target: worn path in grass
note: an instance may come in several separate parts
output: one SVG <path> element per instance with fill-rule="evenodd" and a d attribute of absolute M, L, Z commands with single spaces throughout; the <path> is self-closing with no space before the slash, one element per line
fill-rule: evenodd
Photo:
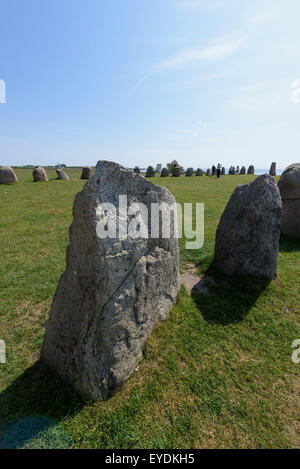
<path fill-rule="evenodd" d="M 277 279 L 269 283 L 245 279 L 227 279 L 209 271 L 217 283 L 209 288 L 209 294 L 191 298 L 183 288 L 168 320 L 160 324 L 149 339 L 139 369 L 117 394 L 108 401 L 84 404 L 48 370 L 36 364 L 43 337 L 45 324 L 52 297 L 65 264 L 65 254 L 74 196 L 81 188 L 80 171 L 67 169 L 71 181 L 57 181 L 55 171 L 48 169 L 49 183 L 32 183 L 31 170 L 16 170 L 19 183 L 13 186 L 0 186 L 0 338 L 6 341 L 8 363 L 0 365 L 0 438 L 13 428 L 12 446 L 62 446 L 66 444 L 58 425 L 39 434 L 38 425 L 25 438 L 21 430 L 10 425 L 27 416 L 48 417 L 61 425 L 75 448 L 156 448 L 291 447 L 300 446 L 299 423 L 300 384 L 299 379 L 300 365 L 291 363 L 292 341 L 300 338 L 299 307 L 300 243 L 281 240 Z M 205 202 L 205 243 L 202 249 L 195 251 L 185 250 L 185 239 L 180 241 L 182 270 L 194 262 L 200 275 L 205 275 L 212 260 L 215 232 L 222 212 L 235 185 L 253 180 L 253 176 L 224 176 L 219 180 L 207 177 L 153 178 L 153 182 L 166 186 L 180 202 Z"/>

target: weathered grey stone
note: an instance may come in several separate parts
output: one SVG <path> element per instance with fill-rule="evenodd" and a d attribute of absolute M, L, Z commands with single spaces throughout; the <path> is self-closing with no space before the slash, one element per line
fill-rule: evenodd
<path fill-rule="evenodd" d="M 276 176 L 276 162 L 273 162 L 270 167 L 269 175 L 270 174 L 272 176 Z"/>
<path fill-rule="evenodd" d="M 254 166 L 252 165 L 250 165 L 248 169 L 247 174 L 253 175 L 254 173 Z"/>
<path fill-rule="evenodd" d="M 193 176 L 194 173 L 193 168 L 188 168 L 186 172 L 186 176 L 189 177 Z"/>
<path fill-rule="evenodd" d="M 156 173 L 155 174 L 155 169 L 151 166 L 150 165 L 147 169 L 146 176 L 146 178 L 154 177 Z"/>
<path fill-rule="evenodd" d="M 246 174 L 246 170 L 245 166 L 242 166 L 240 171 L 240 175 L 245 175 Z"/>
<path fill-rule="evenodd" d="M 206 176 L 210 176 L 211 174 L 211 170 L 209 167 L 206 172 Z"/>
<path fill-rule="evenodd" d="M 58 179 L 63 180 L 69 180 L 69 176 L 61 169 L 56 169 L 56 174 L 57 172 Z"/>
<path fill-rule="evenodd" d="M 81 179 L 84 180 L 88 180 L 91 176 L 92 178 L 93 172 L 93 171 L 91 167 L 89 166 L 87 166 L 82 168 Z"/>
<path fill-rule="evenodd" d="M 167 168 L 163 168 L 161 172 L 161 177 L 167 177 L 169 176 L 169 172 Z"/>
<path fill-rule="evenodd" d="M 228 275 L 249 276 L 271 279 L 276 278 L 280 230 L 280 220 L 282 204 L 278 187 L 275 181 L 270 175 L 264 174 L 248 184 L 238 186 L 233 193 L 223 213 L 216 233 L 215 252 L 215 264 L 218 270 Z"/>
<path fill-rule="evenodd" d="M 0 184 L 13 184 L 17 182 L 17 177 L 15 173 L 11 167 L 4 166 L 0 166 Z"/>
<path fill-rule="evenodd" d="M 175 177 L 180 177 L 181 173 L 180 168 L 179 166 L 173 166 L 172 171 L 172 176 Z"/>
<path fill-rule="evenodd" d="M 85 185 L 82 191 L 76 195 L 73 210 L 73 222 L 70 229 L 70 240 L 67 252 L 66 268 L 59 282 L 51 307 L 42 349 L 42 358 L 85 399 L 101 399 L 112 395 L 134 371 L 141 359 L 144 345 L 154 326 L 160 321 L 166 319 L 177 297 L 179 286 L 178 261 L 178 239 L 151 238 L 151 222 L 148 226 L 148 239 L 121 236 L 103 239 L 97 236 L 97 226 L 99 222 L 106 223 L 105 209 L 100 204 L 109 203 L 119 207 L 119 195 L 126 195 L 128 207 L 133 202 L 143 203 L 151 214 L 151 203 L 164 203 L 170 206 L 175 203 L 175 199 L 167 189 L 155 185 L 146 179 L 112 162 L 100 161 L 97 165 L 95 174 Z M 115 218 L 118 226 L 124 218 L 124 212 L 117 211 Z M 170 233 L 174 235 L 174 225 Z"/>
<path fill-rule="evenodd" d="M 46 172 L 45 169 L 39 166 L 36 166 L 33 170 L 33 181 L 35 182 L 44 181 L 48 181 L 48 177 Z"/>
<path fill-rule="evenodd" d="M 203 173 L 202 169 L 198 168 L 196 172 L 196 176 L 203 176 Z"/>
<path fill-rule="evenodd" d="M 278 186 L 280 191 L 283 205 L 281 220 L 281 233 L 291 238 L 300 239 L 300 163 L 296 163 L 287 167 L 281 176 L 278 182 Z"/>
<path fill-rule="evenodd" d="M 137 174 L 140 174 L 140 168 L 137 166 L 136 165 L 133 171 Z"/>

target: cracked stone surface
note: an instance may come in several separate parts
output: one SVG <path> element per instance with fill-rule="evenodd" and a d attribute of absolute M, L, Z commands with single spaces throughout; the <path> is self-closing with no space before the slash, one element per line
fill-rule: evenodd
<path fill-rule="evenodd" d="M 42 358 L 85 399 L 103 399 L 113 394 L 135 370 L 142 358 L 143 347 L 154 326 L 160 321 L 166 319 L 177 297 L 179 286 L 178 263 L 178 239 L 151 238 L 151 226 L 149 222 L 148 238 L 133 239 L 124 237 L 100 239 L 97 235 L 96 229 L 99 218 L 99 204 L 109 202 L 118 207 L 120 195 L 127 195 L 128 203 L 137 201 L 146 205 L 150 214 L 150 204 L 154 202 L 164 202 L 171 205 L 176 201 L 167 189 L 155 185 L 143 177 L 112 162 L 99 161 L 97 165 L 96 172 L 88 181 L 81 192 L 76 195 L 73 210 L 73 220 L 69 234 L 70 240 L 67 252 L 66 268 L 60 279 L 50 310 L 42 350 Z M 119 211 L 117 213 L 117 227 L 120 221 Z"/>

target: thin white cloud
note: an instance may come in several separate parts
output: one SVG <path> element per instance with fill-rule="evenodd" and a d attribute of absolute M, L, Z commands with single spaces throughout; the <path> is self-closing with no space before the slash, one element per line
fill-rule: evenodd
<path fill-rule="evenodd" d="M 225 41 L 207 47 L 187 50 L 183 51 L 172 57 L 159 62 L 154 66 L 153 71 L 157 72 L 169 69 L 176 68 L 182 68 L 193 64 L 202 61 L 214 61 L 223 59 L 233 54 L 242 46 L 243 40 L 239 39 L 234 41 Z"/>
<path fill-rule="evenodd" d="M 263 25 L 267 23 L 273 22 L 280 18 L 281 12 L 281 10 L 278 5 L 274 4 L 272 4 L 272 5 L 259 11 L 254 15 L 250 21 L 252 25 L 256 26 Z"/>
<path fill-rule="evenodd" d="M 148 76 L 146 74 L 142 79 L 137 82 L 127 95 L 123 98 L 122 103 L 123 103 L 136 92 L 139 87 L 147 80 Z"/>

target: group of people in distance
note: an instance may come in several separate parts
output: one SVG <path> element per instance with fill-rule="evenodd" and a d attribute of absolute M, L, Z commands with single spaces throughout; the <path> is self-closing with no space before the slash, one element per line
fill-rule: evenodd
<path fill-rule="evenodd" d="M 230 166 L 228 174 L 238 174 L 240 170 L 239 166 L 238 164 L 236 168 L 235 168 L 232 166 Z"/>
<path fill-rule="evenodd" d="M 217 178 L 220 178 L 222 170 L 222 166 L 219 162 L 216 168 L 214 164 L 212 167 L 212 176 L 217 176 Z"/>

